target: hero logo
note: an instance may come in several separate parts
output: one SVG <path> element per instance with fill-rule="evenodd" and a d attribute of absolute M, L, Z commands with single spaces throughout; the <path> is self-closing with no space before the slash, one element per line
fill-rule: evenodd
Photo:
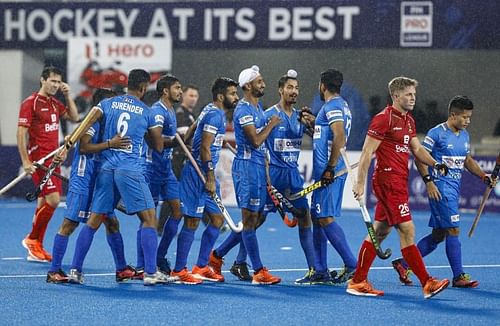
<path fill-rule="evenodd" d="M 442 162 L 446 164 L 450 169 L 460 169 L 460 170 L 464 168 L 465 156 L 443 156 L 442 158 Z"/>
<path fill-rule="evenodd" d="M 57 123 L 47 124 L 49 123 L 45 124 L 45 132 L 47 132 L 58 131 L 59 129 L 59 123 Z"/>

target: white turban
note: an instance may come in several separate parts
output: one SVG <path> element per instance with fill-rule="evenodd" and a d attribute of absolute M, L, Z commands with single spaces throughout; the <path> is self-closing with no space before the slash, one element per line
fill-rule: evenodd
<path fill-rule="evenodd" d="M 245 69 L 239 74 L 238 81 L 240 87 L 241 87 L 257 78 L 259 75 L 260 77 L 259 68 L 257 65 L 254 65 L 250 68 Z"/>

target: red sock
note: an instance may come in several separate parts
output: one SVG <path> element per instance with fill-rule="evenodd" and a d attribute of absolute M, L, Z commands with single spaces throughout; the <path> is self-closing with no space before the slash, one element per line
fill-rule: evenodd
<path fill-rule="evenodd" d="M 358 260 L 355 273 L 353 277 L 353 282 L 358 283 L 363 281 L 367 279 L 368 272 L 373 262 L 376 257 L 376 252 L 374 247 L 371 242 L 365 240 L 362 244 L 358 256 Z"/>
<path fill-rule="evenodd" d="M 401 249 L 403 257 L 406 261 L 411 269 L 418 278 L 423 286 L 424 286 L 426 282 L 430 277 L 427 271 L 420 252 L 414 244 Z"/>
<path fill-rule="evenodd" d="M 46 203 L 37 210 L 34 220 L 33 227 L 30 237 L 32 239 L 37 239 L 42 244 L 44 237 L 48 224 L 54 213 L 55 209 L 47 203 Z"/>

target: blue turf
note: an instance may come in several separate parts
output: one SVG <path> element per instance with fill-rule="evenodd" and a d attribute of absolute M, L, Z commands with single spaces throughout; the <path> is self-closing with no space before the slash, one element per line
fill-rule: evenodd
<path fill-rule="evenodd" d="M 500 228 L 500 216 L 484 213 L 472 240 L 465 237 L 473 216 L 468 214 L 462 216 L 463 233 L 461 237 L 464 265 L 489 265 L 464 268 L 482 283 L 477 289 L 449 289 L 428 301 L 423 299 L 420 286 L 405 287 L 399 284 L 395 273 L 390 266 L 390 261 L 376 260 L 369 277 L 376 287 L 385 291 L 386 295 L 380 298 L 362 298 L 346 295 L 344 287 L 310 286 L 294 286 L 293 281 L 304 274 L 307 265 L 300 246 L 297 229 L 288 229 L 277 215 L 272 215 L 258 233 L 262 262 L 284 280 L 277 286 L 255 286 L 238 281 L 226 271 L 226 283 L 195 286 L 176 285 L 145 287 L 137 281 L 119 285 L 115 283 L 113 259 L 106 241 L 104 230 L 98 230 L 84 265 L 86 283 L 82 286 L 46 284 L 44 279 L 49 265 L 26 262 L 26 253 L 20 242 L 30 227 L 34 205 L 25 202 L 0 201 L 0 215 L 2 219 L 0 230 L 0 325 L 23 324 L 81 324 L 94 325 L 134 323 L 148 324 L 219 325 L 234 322 L 240 324 L 311 325 L 397 325 L 448 324 L 463 325 L 484 323 L 489 325 L 497 324 L 500 319 L 500 283 L 498 277 L 500 266 L 500 239 L 497 235 Z M 359 211 L 346 211 L 340 221 L 355 255 L 366 232 Z M 128 263 L 135 262 L 135 235 L 139 223 L 137 218 L 119 215 Z M 443 243 L 436 251 L 425 258 L 431 275 L 451 278 Z M 47 249 L 51 249 L 54 235 L 61 222 L 63 209 L 59 208 L 50 224 L 45 243 Z M 418 239 L 427 232 L 427 212 L 414 213 Z M 192 267 L 197 257 L 202 232 L 201 227 L 197 232 L 188 260 L 188 266 Z M 63 266 L 67 270 L 71 261 L 78 229 L 70 239 Z M 397 235 L 394 230 L 382 248 L 392 247 L 394 256 L 400 254 Z M 329 268 L 340 268 L 341 260 L 329 246 Z M 237 253 L 236 249 L 228 254 L 223 270 L 229 269 Z M 177 241 L 173 241 L 167 258 L 175 262 L 174 249 Z M 239 219 L 238 210 L 229 209 L 234 219 Z"/>

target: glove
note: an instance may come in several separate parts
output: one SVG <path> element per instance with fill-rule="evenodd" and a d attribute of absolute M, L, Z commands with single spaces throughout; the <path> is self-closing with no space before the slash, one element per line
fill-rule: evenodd
<path fill-rule="evenodd" d="M 333 182 L 335 174 L 335 166 L 333 166 L 327 165 L 327 166 L 321 177 L 321 180 L 324 185 L 327 185 Z"/>
<path fill-rule="evenodd" d="M 433 168 L 438 171 L 441 175 L 446 176 L 448 174 L 449 170 L 449 169 L 446 164 L 442 163 L 436 163 Z"/>
<path fill-rule="evenodd" d="M 492 175 L 484 174 L 481 178 L 484 183 L 488 186 L 491 187 L 493 183 L 493 180 L 491 176 Z"/>

